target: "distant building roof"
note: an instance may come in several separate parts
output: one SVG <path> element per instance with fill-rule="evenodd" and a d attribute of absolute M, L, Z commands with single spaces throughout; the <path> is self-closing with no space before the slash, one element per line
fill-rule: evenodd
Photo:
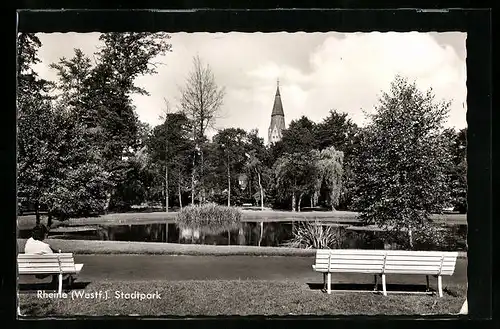
<path fill-rule="evenodd" d="M 279 87 L 279 80 L 278 80 L 274 103 L 273 107 L 272 114 L 271 116 L 275 116 L 279 115 L 280 116 L 284 116 L 283 106 L 282 104 Z"/>

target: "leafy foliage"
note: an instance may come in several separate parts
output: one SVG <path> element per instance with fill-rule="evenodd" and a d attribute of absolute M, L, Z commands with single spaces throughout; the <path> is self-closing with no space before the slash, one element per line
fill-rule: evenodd
<path fill-rule="evenodd" d="M 342 189 L 343 173 L 343 162 L 344 154 L 340 151 L 336 151 L 334 147 L 330 147 L 328 148 L 316 153 L 317 163 L 319 171 L 319 176 L 318 178 L 315 192 L 318 193 L 322 183 L 325 185 L 329 193 L 330 199 L 330 204 L 333 211 L 337 205 L 338 205 Z"/>
<path fill-rule="evenodd" d="M 284 198 L 292 198 L 292 211 L 296 211 L 297 201 L 298 198 L 298 206 L 300 211 L 300 202 L 303 195 L 308 193 L 312 193 L 315 191 L 316 183 L 320 175 L 320 170 L 318 166 L 318 155 L 314 152 L 307 153 L 302 153 L 286 154 L 277 160 L 274 167 L 276 190 L 279 191 L 279 197 Z"/>
<path fill-rule="evenodd" d="M 441 137 L 442 127 L 450 103 L 436 103 L 431 89 L 424 94 L 413 84 L 408 83 L 405 78 L 397 77 L 391 86 L 390 94 L 385 92 L 371 122 L 365 132 L 363 151 L 358 160 L 356 171 L 356 207 L 361 213 L 360 218 L 367 223 L 373 223 L 396 230 L 407 229 L 412 247 L 412 233 L 428 224 L 430 213 L 441 213 L 449 198 L 449 194 L 445 172 L 451 160 Z"/>
<path fill-rule="evenodd" d="M 297 120 L 291 121 L 288 128 L 283 131 L 283 136 L 280 142 L 282 145 L 282 152 L 290 154 L 307 152 L 310 150 L 317 148 L 317 143 L 315 139 L 315 134 L 316 124 L 305 116 L 303 116 Z"/>
<path fill-rule="evenodd" d="M 192 168 L 193 148 L 193 142 L 190 135 L 192 123 L 184 113 L 178 112 L 176 113 L 168 113 L 165 118 L 163 124 L 156 126 L 153 130 L 146 143 L 151 162 L 157 165 L 152 167 L 153 171 L 160 185 L 165 183 L 165 165 L 168 169 L 168 186 L 169 190 L 180 192 L 180 204 L 182 200 L 182 193 L 188 190 L 189 174 Z"/>

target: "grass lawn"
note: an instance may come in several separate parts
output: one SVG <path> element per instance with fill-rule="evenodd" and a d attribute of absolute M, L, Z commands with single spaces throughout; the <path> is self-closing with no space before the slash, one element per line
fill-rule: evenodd
<path fill-rule="evenodd" d="M 172 243 L 142 242 L 113 241 L 83 240 L 46 239 L 52 248 L 77 254 L 147 254 L 170 255 L 194 255 L 192 256 L 207 255 L 225 256 L 234 255 L 257 256 L 302 256 L 307 257 L 315 255 L 315 250 L 309 249 L 288 248 L 280 247 L 268 247 L 248 246 L 232 245 L 228 246 L 222 245 L 215 246 L 211 245 L 181 244 Z M 26 239 L 18 239 L 18 250 L 23 251 Z"/>
<path fill-rule="evenodd" d="M 256 221 L 273 222 L 299 220 L 338 221 L 345 223 L 358 223 L 358 213 L 346 211 L 324 212 L 303 212 L 275 211 L 271 210 L 259 211 L 242 210 L 243 216 L 242 221 Z M 71 219 L 63 223 L 54 220 L 55 226 L 62 224 L 67 225 L 120 224 L 124 225 L 133 224 L 144 224 L 163 223 L 174 220 L 176 216 L 175 212 L 153 212 L 149 213 L 124 213 L 103 215 L 98 217 Z M 442 221 L 454 224 L 466 224 L 467 220 L 466 215 L 460 214 L 448 214 L 444 215 L 433 215 L 432 217 L 436 220 Z M 31 229 L 35 224 L 35 215 L 18 216 L 18 229 Z"/>
<path fill-rule="evenodd" d="M 103 315 L 184 316 L 251 315 L 374 315 L 378 314 L 393 315 L 436 315 L 457 314 L 465 300 L 466 286 L 448 287 L 442 299 L 434 295 L 416 294 L 390 294 L 386 297 L 368 292 L 334 292 L 328 295 L 303 283 L 280 281 L 159 281 L 137 282 L 107 282 L 91 283 L 85 288 L 86 292 L 102 292 L 102 298 L 84 298 L 76 295 L 77 290 L 68 293 L 68 298 L 39 298 L 36 292 L 21 292 L 19 299 L 21 314 L 25 316 L 98 316 Z M 158 292 L 161 298 L 146 300 L 114 298 L 117 291 L 127 293 L 139 292 L 145 294 Z M 109 298 L 104 300 L 106 290 Z"/>

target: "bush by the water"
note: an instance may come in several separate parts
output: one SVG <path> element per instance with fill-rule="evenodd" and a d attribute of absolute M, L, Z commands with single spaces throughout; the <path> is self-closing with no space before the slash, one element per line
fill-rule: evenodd
<path fill-rule="evenodd" d="M 214 203 L 206 203 L 208 204 L 192 205 L 185 207 L 177 213 L 176 222 L 179 228 L 199 229 L 207 233 L 218 234 L 224 231 L 233 230 L 239 227 L 241 222 L 242 214 L 238 208 L 218 205 Z"/>
<path fill-rule="evenodd" d="M 343 229 L 339 227 L 321 225 L 323 224 L 318 221 L 311 222 L 309 221 L 297 223 L 292 232 L 293 237 L 283 245 L 290 247 L 309 249 L 309 248 L 318 249 L 326 249 L 341 248 L 342 243 L 345 239 L 345 234 Z"/>
<path fill-rule="evenodd" d="M 319 222 L 303 222 L 297 224 L 292 231 L 292 238 L 284 244 L 284 246 L 307 249 L 386 249 L 411 250 L 407 232 L 403 231 L 399 232 L 393 231 L 372 231 L 368 230 L 364 231 L 347 230 L 342 227 L 327 226 Z M 442 251 L 467 251 L 467 245 L 466 241 L 467 231 L 457 227 L 452 226 L 442 227 L 435 225 L 429 226 L 422 230 L 416 231 L 413 236 L 413 250 Z"/>

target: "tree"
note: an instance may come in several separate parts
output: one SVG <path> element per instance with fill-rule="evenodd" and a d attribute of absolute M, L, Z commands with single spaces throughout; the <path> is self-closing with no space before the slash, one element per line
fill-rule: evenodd
<path fill-rule="evenodd" d="M 314 190 L 320 171 L 318 165 L 318 160 L 315 152 L 311 152 L 307 153 L 300 153 L 286 154 L 277 160 L 274 167 L 276 186 L 282 197 L 291 197 L 291 201 L 292 211 L 300 211 L 301 203 L 303 196 L 308 193 L 312 194 Z"/>
<path fill-rule="evenodd" d="M 455 148 L 456 152 L 453 160 L 457 168 L 457 176 L 456 183 L 453 185 L 452 196 L 455 200 L 455 208 L 461 213 L 467 213 L 467 145 L 467 127 L 458 131 L 456 140 L 455 141 Z"/>
<path fill-rule="evenodd" d="M 54 170 L 46 176 L 49 182 L 47 191 L 40 200 L 47 206 L 48 214 L 48 224 L 50 227 L 52 218 L 65 219 L 72 217 L 95 215 L 103 213 L 106 202 L 106 190 L 108 186 L 108 173 L 104 170 L 99 153 L 87 145 L 88 133 L 83 125 L 77 121 L 73 113 L 56 109 L 54 113 L 54 123 L 53 128 L 55 132 L 53 139 L 48 141 L 54 154 L 53 165 Z"/>
<path fill-rule="evenodd" d="M 263 138 L 259 137 L 257 129 L 254 129 L 247 133 L 247 151 L 244 153 L 247 159 L 245 165 L 246 171 L 248 175 L 248 190 L 249 196 L 254 198 L 257 202 L 261 204 L 261 210 L 264 206 L 264 200 L 265 194 L 269 188 L 270 183 L 272 178 L 272 174 L 270 168 L 272 164 L 269 150 L 265 146 Z M 251 193 L 255 190 L 255 193 Z"/>
<path fill-rule="evenodd" d="M 184 86 L 181 90 L 181 105 L 184 112 L 193 123 L 193 138 L 196 148 L 200 150 L 200 160 L 201 198 L 203 203 L 205 197 L 204 174 L 204 149 L 203 145 L 206 140 L 205 134 L 206 129 L 213 126 L 219 114 L 220 109 L 223 103 L 225 91 L 217 85 L 214 75 L 209 65 L 204 65 L 199 56 L 193 57 L 193 69 L 190 73 Z M 194 182 L 194 172 L 192 178 Z"/>
<path fill-rule="evenodd" d="M 349 154 L 353 143 L 353 138 L 357 130 L 357 125 L 349 118 L 347 113 L 342 113 L 335 110 L 330 110 L 328 116 L 323 121 L 316 125 L 315 134 L 315 138 L 317 142 L 317 149 L 322 150 L 333 146 L 335 149 L 343 151 L 345 154 Z"/>
<path fill-rule="evenodd" d="M 331 110 L 328 115 L 323 121 L 316 125 L 315 136 L 318 150 L 323 150 L 332 147 L 344 153 L 343 164 L 343 181 L 339 204 L 344 208 L 349 208 L 352 200 L 354 187 L 353 180 L 354 179 L 352 170 L 353 164 L 356 160 L 357 156 L 357 146 L 360 132 L 360 128 L 348 117 L 347 113 L 342 113 L 335 110 Z"/>
<path fill-rule="evenodd" d="M 332 146 L 317 153 L 316 159 L 317 157 L 319 171 L 318 182 L 315 186 L 315 196 L 319 195 L 319 188 L 323 183 L 329 192 L 330 204 L 332 211 L 334 211 L 336 206 L 338 205 L 342 188 L 343 174 L 343 164 L 344 154 L 342 151 L 338 151 Z"/>
<path fill-rule="evenodd" d="M 452 206 L 461 213 L 467 213 L 467 169 L 466 142 L 467 127 L 456 132 L 452 127 L 443 131 L 443 140 L 447 143 L 449 152 L 452 159 L 448 173 L 451 192 L 451 206 Z"/>
<path fill-rule="evenodd" d="M 167 113 L 163 124 L 156 126 L 153 130 L 148 142 L 148 148 L 153 162 L 159 163 L 164 172 L 170 173 L 169 177 L 164 180 L 165 187 L 169 189 L 172 182 L 178 195 L 179 206 L 182 207 L 182 192 L 186 189 L 184 185 L 191 165 L 191 158 L 192 142 L 190 138 L 191 122 L 183 112 L 175 112 L 173 113 Z M 162 176 L 160 170 L 156 175 Z M 168 189 L 166 189 L 167 194 L 168 196 Z"/>
<path fill-rule="evenodd" d="M 82 116 L 82 112 L 88 110 L 83 106 L 82 101 L 83 97 L 87 94 L 88 80 L 92 73 L 92 61 L 79 49 L 74 49 L 74 55 L 71 59 L 61 58 L 58 63 L 51 63 L 49 67 L 55 70 L 58 77 L 58 80 L 55 85 L 59 92 L 59 102 L 63 108 L 68 111 L 71 111 Z"/>
<path fill-rule="evenodd" d="M 17 145 L 17 151 L 18 174 L 17 180 L 18 188 L 18 197 L 26 199 L 30 203 L 34 204 L 36 213 L 36 223 L 40 222 L 40 204 L 42 196 L 46 193 L 49 185 L 48 176 L 55 170 L 54 163 L 55 152 L 47 141 L 54 138 L 57 131 L 53 128 L 54 118 L 50 98 L 47 93 L 52 86 L 48 81 L 39 78 L 33 67 L 39 60 L 37 56 L 38 49 L 42 44 L 36 35 L 31 33 L 19 33 L 17 43 Z"/>
<path fill-rule="evenodd" d="M 384 93 L 371 118 L 371 122 L 366 128 L 363 140 L 363 150 L 357 162 L 356 173 L 356 192 L 355 205 L 361 213 L 360 217 L 364 223 L 375 223 L 382 227 L 390 228 L 397 231 L 407 230 L 409 245 L 413 249 L 413 231 L 425 228 L 430 222 L 430 213 L 442 213 L 442 209 L 449 199 L 446 172 L 450 159 L 441 135 L 450 102 L 436 102 L 432 90 L 423 93 L 416 87 L 415 83 L 411 84 L 404 78 L 397 76 L 391 85 L 389 93 Z"/>
<path fill-rule="evenodd" d="M 35 206 L 36 218 L 36 222 L 40 223 L 40 215 L 39 211 L 42 204 L 42 198 L 47 193 L 50 186 L 50 177 L 55 175 L 57 168 L 57 148 L 54 144 L 56 128 L 54 122 L 54 118 L 50 102 L 36 97 L 28 97 L 19 103 L 17 128 L 18 132 L 17 145 L 18 167 L 18 175 L 17 179 L 18 187 L 18 195 L 24 197 Z"/>
<path fill-rule="evenodd" d="M 215 147 L 215 152 L 216 158 L 211 158 L 214 159 L 219 168 L 224 167 L 226 172 L 226 176 L 227 182 L 226 186 L 227 192 L 227 205 L 231 206 L 231 197 L 237 193 L 237 184 L 231 184 L 231 181 L 235 180 L 233 173 L 237 172 L 242 173 L 244 170 L 246 159 L 245 153 L 248 148 L 248 141 L 247 134 L 243 129 L 237 128 L 227 128 L 218 132 L 213 138 L 213 143 Z"/>
<path fill-rule="evenodd" d="M 282 146 L 282 152 L 290 154 L 295 153 L 301 153 L 308 152 L 313 149 L 317 149 L 317 143 L 315 138 L 315 134 L 316 124 L 303 115 L 299 120 L 293 120 L 290 124 L 288 128 L 283 131 L 283 136 L 281 142 Z"/>
<path fill-rule="evenodd" d="M 263 166 L 261 161 L 257 158 L 255 150 L 251 150 L 249 153 L 245 153 L 248 159 L 248 161 L 246 165 L 248 171 L 253 172 L 257 175 L 257 179 L 259 190 L 260 201 L 260 205 L 262 212 L 264 209 L 264 191 L 263 184 L 262 180 L 263 180 L 262 176 L 263 172 Z"/>
<path fill-rule="evenodd" d="M 62 59 L 51 67 L 57 70 L 59 78 L 59 89 L 62 93 L 61 101 L 67 104 L 76 114 L 79 121 L 83 123 L 88 131 L 92 133 L 89 143 L 98 150 L 101 154 L 105 170 L 111 173 L 110 179 L 111 183 L 108 193 L 108 202 L 119 203 L 119 200 L 111 200 L 125 194 L 117 190 L 125 187 L 122 180 L 133 165 L 126 160 L 133 156 L 141 147 L 141 126 L 131 99 L 131 95 L 137 93 L 144 95 L 149 94 L 146 90 L 133 84 L 138 76 L 156 74 L 156 66 L 153 59 L 171 50 L 171 45 L 167 43 L 169 36 L 163 33 L 141 33 L 106 33 L 101 35 L 100 40 L 105 44 L 95 55 L 95 60 L 94 64 L 79 51 L 75 49 L 75 55 L 71 60 Z"/>

